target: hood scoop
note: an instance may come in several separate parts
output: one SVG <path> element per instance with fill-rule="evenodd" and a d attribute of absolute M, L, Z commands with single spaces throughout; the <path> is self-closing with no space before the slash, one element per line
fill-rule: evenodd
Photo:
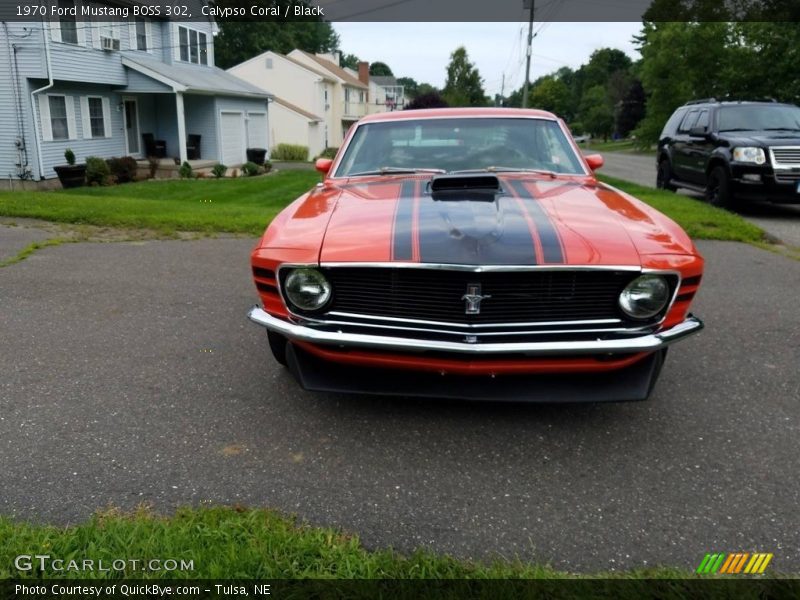
<path fill-rule="evenodd" d="M 503 193 L 498 179 L 496 175 L 481 173 L 447 174 L 433 176 L 429 184 L 429 190 L 433 200 L 452 201 L 472 200 L 493 202 L 498 194 Z"/>

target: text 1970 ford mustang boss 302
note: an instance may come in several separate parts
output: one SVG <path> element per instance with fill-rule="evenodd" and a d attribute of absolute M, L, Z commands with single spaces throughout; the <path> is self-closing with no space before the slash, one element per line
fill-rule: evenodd
<path fill-rule="evenodd" d="M 603 164 L 600 155 L 582 156 L 562 120 L 542 110 L 486 109 L 415 110 L 373 115 L 355 124 L 334 160 L 318 159 L 316 168 L 326 174 L 323 182 L 285 208 L 270 225 L 251 254 L 252 270 L 262 306 L 251 309 L 249 318 L 267 329 L 272 354 L 309 390 L 481 399 L 506 399 L 543 402 L 640 400 L 648 397 L 663 365 L 668 345 L 702 329 L 702 322 L 687 312 L 702 277 L 703 261 L 689 237 L 672 221 L 641 201 L 597 181 L 592 171 Z"/>

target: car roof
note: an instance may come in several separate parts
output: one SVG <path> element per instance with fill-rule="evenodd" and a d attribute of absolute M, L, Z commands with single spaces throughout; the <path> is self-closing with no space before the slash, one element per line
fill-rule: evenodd
<path fill-rule="evenodd" d="M 373 114 L 363 118 L 358 122 L 363 123 L 378 121 L 396 121 L 413 119 L 468 117 L 523 118 L 543 118 L 553 120 L 557 118 L 554 114 L 546 111 L 531 109 L 484 107 L 476 108 L 471 107 L 467 108 L 446 108 L 405 110 Z"/>
<path fill-rule="evenodd" d="M 744 100 L 712 100 L 690 101 L 685 103 L 682 107 L 714 106 L 748 105 L 771 106 L 794 106 L 790 104 L 775 102 L 767 100 L 756 100 L 752 101 Z"/>

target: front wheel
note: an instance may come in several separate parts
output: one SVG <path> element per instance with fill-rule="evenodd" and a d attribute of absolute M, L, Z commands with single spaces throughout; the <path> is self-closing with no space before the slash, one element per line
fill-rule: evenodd
<path fill-rule="evenodd" d="M 708 177 L 708 181 L 706 191 L 706 196 L 709 203 L 715 206 L 726 208 L 734 208 L 735 201 L 732 193 L 730 179 L 726 169 L 722 166 L 716 166 L 711 171 Z"/>
<path fill-rule="evenodd" d="M 656 188 L 674 192 L 678 189 L 677 187 L 671 184 L 672 175 L 671 166 L 668 159 L 663 159 L 658 165 L 656 181 Z"/>

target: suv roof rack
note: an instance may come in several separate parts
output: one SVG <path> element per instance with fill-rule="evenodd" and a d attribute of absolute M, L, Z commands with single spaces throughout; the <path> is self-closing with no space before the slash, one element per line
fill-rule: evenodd
<path fill-rule="evenodd" d="M 736 102 L 740 103 L 747 102 L 762 102 L 777 103 L 778 101 L 774 97 L 754 98 L 738 98 L 730 96 L 726 96 L 720 99 L 718 99 L 713 97 L 701 99 L 690 100 L 685 102 L 684 106 L 727 102 Z"/>

